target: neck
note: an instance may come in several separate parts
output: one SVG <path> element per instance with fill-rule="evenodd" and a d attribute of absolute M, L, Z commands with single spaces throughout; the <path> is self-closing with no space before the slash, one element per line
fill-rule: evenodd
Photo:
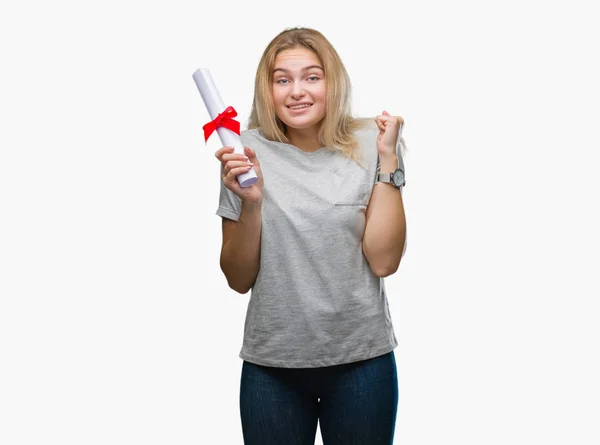
<path fill-rule="evenodd" d="M 318 139 L 318 128 L 296 129 L 291 128 L 287 127 L 287 136 L 291 144 L 299 148 L 304 151 L 309 152 L 314 152 L 322 147 Z"/>

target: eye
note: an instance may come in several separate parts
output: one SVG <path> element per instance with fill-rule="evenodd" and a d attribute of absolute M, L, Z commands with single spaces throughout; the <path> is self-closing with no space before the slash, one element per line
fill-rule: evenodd
<path fill-rule="evenodd" d="M 288 82 L 288 80 L 284 78 L 282 78 L 278 80 L 277 79 L 276 83 L 281 84 L 286 84 L 283 82 Z"/>
<path fill-rule="evenodd" d="M 319 80 L 319 77 L 315 75 L 312 75 L 307 78 L 312 81 L 316 81 Z"/>

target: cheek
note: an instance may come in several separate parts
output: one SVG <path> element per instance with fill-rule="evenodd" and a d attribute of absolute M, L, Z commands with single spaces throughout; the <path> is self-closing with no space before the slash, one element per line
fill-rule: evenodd
<path fill-rule="evenodd" d="M 320 101 L 324 104 L 325 104 L 326 100 L 326 91 L 324 88 L 320 88 L 316 94 Z"/>
<path fill-rule="evenodd" d="M 283 98 L 280 92 L 275 88 L 273 88 L 272 93 L 274 104 L 276 107 L 280 107 L 282 105 L 283 99 Z"/>
<path fill-rule="evenodd" d="M 319 96 L 319 100 L 324 111 L 326 108 L 326 96 L 324 92 L 323 94 Z"/>

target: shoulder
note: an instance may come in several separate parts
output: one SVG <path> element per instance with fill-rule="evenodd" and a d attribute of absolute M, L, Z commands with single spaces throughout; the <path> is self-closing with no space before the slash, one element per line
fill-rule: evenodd
<path fill-rule="evenodd" d="M 255 139 L 260 136 L 259 129 L 255 128 L 254 129 L 250 129 L 242 130 L 240 133 L 240 137 L 243 139 Z"/>
<path fill-rule="evenodd" d="M 240 131 L 240 138 L 244 146 L 249 146 L 255 150 L 260 150 L 263 146 L 267 145 L 269 141 L 264 138 L 258 128 L 248 129 Z"/>

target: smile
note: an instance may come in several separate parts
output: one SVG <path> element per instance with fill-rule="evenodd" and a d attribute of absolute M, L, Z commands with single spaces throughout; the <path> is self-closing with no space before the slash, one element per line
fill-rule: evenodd
<path fill-rule="evenodd" d="M 288 106 L 286 107 L 293 110 L 297 110 L 307 108 L 313 105 L 311 104 L 304 104 L 300 105 L 292 106 Z"/>

